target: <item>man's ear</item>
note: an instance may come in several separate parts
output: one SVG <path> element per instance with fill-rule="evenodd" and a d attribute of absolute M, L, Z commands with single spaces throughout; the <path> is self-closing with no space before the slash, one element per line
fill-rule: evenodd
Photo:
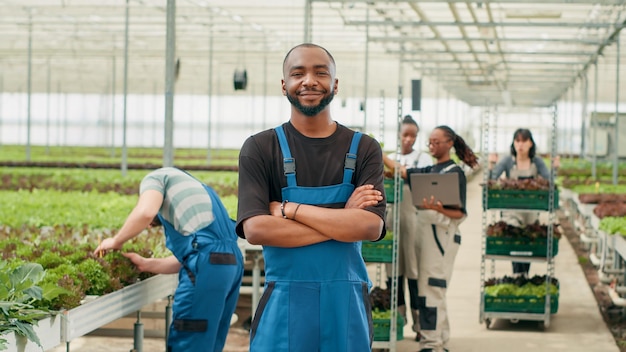
<path fill-rule="evenodd" d="M 283 79 L 281 79 L 281 87 L 282 93 L 285 97 L 286 95 L 286 89 L 285 80 Z"/>
<path fill-rule="evenodd" d="M 334 95 L 338 94 L 338 79 L 335 78 L 334 85 Z"/>

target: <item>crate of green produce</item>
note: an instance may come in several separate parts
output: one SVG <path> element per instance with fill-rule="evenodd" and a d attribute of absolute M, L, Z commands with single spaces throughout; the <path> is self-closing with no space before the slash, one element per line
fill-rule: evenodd
<path fill-rule="evenodd" d="M 550 300 L 550 313 L 554 314 L 558 311 L 559 288 L 559 281 L 555 278 L 550 276 L 550 283 L 548 287 L 546 285 L 547 275 L 542 276 L 536 275 L 531 278 L 527 278 L 522 276 L 516 277 L 505 276 L 499 279 L 490 279 L 485 282 L 484 295 L 484 307 L 486 312 L 538 313 L 544 314 L 545 310 L 546 298 L 549 294 Z"/>
<path fill-rule="evenodd" d="M 520 190 L 498 189 L 488 189 L 486 205 L 483 200 L 483 209 L 496 209 L 500 208 L 513 209 L 540 210 L 549 210 L 549 191 L 545 190 Z M 553 209 L 558 209 L 559 205 L 559 194 L 558 190 L 554 190 Z"/>
<path fill-rule="evenodd" d="M 373 317 L 374 337 L 374 341 L 389 341 L 391 336 L 390 332 L 391 328 L 391 311 L 387 311 L 377 312 L 375 311 L 371 313 Z M 399 314 L 397 314 L 396 325 L 396 340 L 403 340 L 403 333 L 404 321 L 403 317 Z"/>
<path fill-rule="evenodd" d="M 538 296 L 496 296 L 484 295 L 485 303 L 485 312 L 501 312 L 524 313 L 545 313 L 545 300 L 546 296 L 536 297 Z M 550 313 L 555 314 L 558 310 L 558 295 L 550 295 Z"/>
<path fill-rule="evenodd" d="M 384 182 L 384 187 L 387 203 L 395 203 L 395 191 L 394 187 L 395 183 L 393 179 L 385 179 Z M 403 197 L 403 188 L 404 182 L 401 178 L 399 182 L 400 183 L 399 188 L 400 192 L 399 193 L 399 201 L 402 201 Z"/>
<path fill-rule="evenodd" d="M 369 262 L 392 263 L 393 245 L 393 238 L 389 231 L 385 238 L 377 242 L 363 241 L 361 250 L 364 261 Z"/>
<path fill-rule="evenodd" d="M 537 238 L 533 239 L 527 238 L 491 237 L 486 237 L 486 254 L 491 255 L 521 256 L 526 257 L 546 257 L 547 251 L 547 238 Z M 558 252 L 558 238 L 554 237 L 552 239 L 552 257 L 556 256 Z"/>

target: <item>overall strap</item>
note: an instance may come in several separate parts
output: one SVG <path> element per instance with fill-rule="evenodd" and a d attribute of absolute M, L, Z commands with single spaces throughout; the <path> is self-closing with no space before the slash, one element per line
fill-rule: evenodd
<path fill-rule="evenodd" d="M 362 135 L 359 131 L 355 131 L 352 140 L 348 153 L 346 154 L 344 166 L 344 172 L 343 183 L 351 183 L 355 168 L 356 164 L 357 152 L 358 146 Z"/>
<path fill-rule="evenodd" d="M 295 160 L 291 155 L 290 151 L 282 125 L 275 128 L 275 131 L 280 145 L 281 151 L 283 155 L 283 161 L 284 173 L 287 179 L 287 183 L 288 187 L 297 187 L 296 177 Z"/>

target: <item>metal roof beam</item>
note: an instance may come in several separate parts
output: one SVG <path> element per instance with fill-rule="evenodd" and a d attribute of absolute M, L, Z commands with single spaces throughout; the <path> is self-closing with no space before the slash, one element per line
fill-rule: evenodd
<path fill-rule="evenodd" d="M 386 53 L 397 55 L 397 54 L 414 55 L 418 56 L 428 54 L 446 54 L 467 55 L 473 54 L 486 55 L 494 55 L 499 53 L 492 51 L 462 51 L 430 50 L 403 51 L 397 50 L 386 50 Z M 507 51 L 503 54 L 510 55 L 536 55 L 543 56 L 541 55 L 552 56 L 590 56 L 595 54 L 595 51 L 587 51 L 589 52 L 581 51 L 576 52 L 574 51 L 539 51 L 535 52 L 517 51 Z"/>
<path fill-rule="evenodd" d="M 623 5 L 623 0 L 540 0 L 542 1 L 534 0 L 487 0 L 483 2 L 495 4 L 499 3 L 518 4 L 581 4 L 596 5 L 594 4 L 605 5 Z M 468 0 L 385 0 L 385 3 L 466 3 Z M 312 2 L 331 3 L 372 3 L 372 0 L 311 0 Z"/>
<path fill-rule="evenodd" d="M 345 22 L 346 25 L 361 26 L 367 25 L 382 26 L 407 27 L 430 26 L 446 27 L 448 26 L 455 27 L 459 26 L 464 27 L 470 26 L 491 28 L 496 27 L 560 27 L 564 28 L 568 27 L 579 28 L 610 28 L 616 25 L 609 23 L 572 22 L 476 22 L 443 22 L 421 21 L 391 21 L 387 20 L 377 21 L 360 21 L 354 20 Z"/>
<path fill-rule="evenodd" d="M 410 42 L 433 41 L 441 41 L 442 39 L 446 41 L 491 41 L 495 42 L 497 39 L 492 39 L 473 37 L 468 38 L 458 37 L 434 38 L 436 37 L 392 37 L 384 36 L 380 37 L 372 36 L 367 39 L 371 42 L 395 42 L 399 43 Z M 601 45 L 605 41 L 585 39 L 561 38 L 547 38 L 533 37 L 511 38 L 504 37 L 502 38 L 498 38 L 497 41 L 504 42 L 529 42 L 533 43 L 546 42 L 554 42 L 570 44 L 590 45 L 595 46 Z"/>

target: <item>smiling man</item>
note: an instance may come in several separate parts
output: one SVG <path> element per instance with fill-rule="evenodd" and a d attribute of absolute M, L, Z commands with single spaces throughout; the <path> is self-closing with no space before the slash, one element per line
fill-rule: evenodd
<path fill-rule="evenodd" d="M 239 163 L 239 193 L 237 234 L 253 244 L 263 245 L 266 280 L 265 289 L 252 324 L 250 351 L 319 351 L 323 352 L 366 351 L 371 349 L 373 331 L 368 291 L 371 286 L 361 254 L 361 240 L 379 240 L 385 234 L 382 150 L 374 139 L 340 125 L 331 118 L 329 105 L 337 91 L 338 83 L 334 59 L 327 50 L 317 45 L 308 43 L 296 46 L 287 53 L 283 65 L 282 91 L 291 104 L 291 115 L 289 121 L 274 129 L 266 130 L 248 138 L 241 149 Z"/>

